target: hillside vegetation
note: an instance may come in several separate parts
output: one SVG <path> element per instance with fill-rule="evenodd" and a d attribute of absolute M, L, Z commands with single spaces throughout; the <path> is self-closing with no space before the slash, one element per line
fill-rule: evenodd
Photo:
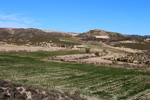
<path fill-rule="evenodd" d="M 89 31 L 78 35 L 78 37 L 85 38 L 91 38 L 95 36 L 109 36 L 111 40 L 112 39 L 123 39 L 127 37 L 119 33 L 115 32 L 110 32 L 102 30 L 94 29 L 96 30 L 91 30 Z"/>
<path fill-rule="evenodd" d="M 12 36 L 10 37 L 0 37 L 0 42 L 4 42 L 10 44 L 23 45 L 27 45 L 42 46 L 61 46 L 59 47 L 63 46 L 61 47 L 69 46 L 71 47 L 75 45 L 79 45 L 79 43 L 70 42 L 62 41 L 61 41 L 57 38 L 52 37 L 40 36 Z"/>
<path fill-rule="evenodd" d="M 119 47 L 123 47 L 135 49 L 142 50 L 150 50 L 150 43 L 148 42 L 146 43 L 119 43 L 114 45 L 114 46 Z"/>

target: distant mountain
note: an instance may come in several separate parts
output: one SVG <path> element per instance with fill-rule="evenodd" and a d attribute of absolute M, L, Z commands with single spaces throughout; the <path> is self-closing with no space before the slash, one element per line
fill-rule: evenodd
<path fill-rule="evenodd" d="M 71 37 L 75 35 L 77 34 L 75 33 L 68 32 L 54 31 L 49 31 L 43 30 L 32 28 L 25 29 L 23 28 L 0 28 L 0 36 L 43 36 L 58 37 Z"/>
<path fill-rule="evenodd" d="M 47 33 L 42 31 L 42 30 L 31 28 L 26 29 L 22 28 L 0 28 L 0 36 L 47 36 L 48 34 Z"/>
<path fill-rule="evenodd" d="M 146 39 L 150 38 L 150 35 L 140 36 L 142 35 L 125 35 L 129 38 L 137 38 L 142 39 Z"/>

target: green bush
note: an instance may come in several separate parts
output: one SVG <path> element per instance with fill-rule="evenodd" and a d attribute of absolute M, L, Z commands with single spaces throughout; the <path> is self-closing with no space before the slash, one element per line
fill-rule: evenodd
<path fill-rule="evenodd" d="M 99 56 L 99 52 L 95 52 L 95 55 L 98 56 Z"/>
<path fill-rule="evenodd" d="M 112 64 L 118 64 L 118 61 L 116 60 L 112 60 Z"/>
<path fill-rule="evenodd" d="M 86 48 L 85 51 L 86 53 L 90 53 L 90 48 Z"/>
<path fill-rule="evenodd" d="M 104 50 L 102 51 L 106 53 L 107 52 L 106 49 L 102 49 Z"/>

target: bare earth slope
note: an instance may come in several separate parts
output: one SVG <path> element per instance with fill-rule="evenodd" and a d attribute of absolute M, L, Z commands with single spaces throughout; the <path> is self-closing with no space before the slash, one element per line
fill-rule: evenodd
<path fill-rule="evenodd" d="M 43 31 L 47 33 L 49 34 L 47 35 L 51 35 L 53 37 L 68 37 L 77 36 L 78 34 L 79 33 L 68 32 L 58 31 L 44 30 Z"/>

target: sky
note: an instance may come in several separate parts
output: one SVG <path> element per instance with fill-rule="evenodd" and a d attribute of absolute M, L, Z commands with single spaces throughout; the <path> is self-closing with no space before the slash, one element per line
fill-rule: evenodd
<path fill-rule="evenodd" d="M 61 31 L 74 32 L 81 33 L 86 32 L 93 29 L 98 29 L 125 34 L 150 35 L 150 0 L 1 0 L 0 3 L 0 28 L 36 28 L 44 30 L 50 30 Z"/>

